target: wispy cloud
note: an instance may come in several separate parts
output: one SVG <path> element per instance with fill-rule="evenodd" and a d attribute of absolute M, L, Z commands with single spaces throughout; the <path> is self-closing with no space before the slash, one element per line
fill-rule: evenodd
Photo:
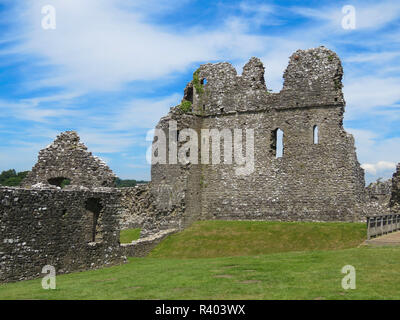
<path fill-rule="evenodd" d="M 194 62 L 213 60 L 226 56 L 233 58 L 242 58 L 264 47 L 263 43 L 264 37 L 245 33 L 238 28 L 233 32 L 232 18 L 215 30 L 197 26 L 178 31 L 144 22 L 143 12 L 125 10 L 120 1 L 87 0 L 83 2 L 77 0 L 55 1 L 54 5 L 57 11 L 57 30 L 43 30 L 40 23 L 41 15 L 37 14 L 42 6 L 49 1 L 39 0 L 20 7 L 26 13 L 20 16 L 19 31 L 24 40 L 14 50 L 14 54 L 30 54 L 39 58 L 36 63 L 49 68 L 45 77 L 34 82 L 35 86 L 60 86 L 78 90 L 116 90 L 126 83 L 139 80 L 157 80 L 174 72 L 181 72 Z M 254 11 L 253 23 L 261 23 L 262 13 L 266 7 L 261 12 Z M 251 10 L 243 5 L 243 10 Z"/>
<path fill-rule="evenodd" d="M 388 24 L 399 18 L 400 14 L 400 3 L 397 1 L 384 1 L 376 2 L 367 1 L 363 2 L 358 2 L 353 5 L 356 15 L 356 30 L 373 29 L 378 29 L 384 27 Z M 344 15 L 342 9 L 344 5 L 336 4 L 335 5 L 323 6 L 319 8 L 295 7 L 291 9 L 294 12 L 305 17 L 328 22 L 332 26 L 338 26 L 340 25 Z M 345 30 L 336 29 L 339 31 L 345 32 Z"/>

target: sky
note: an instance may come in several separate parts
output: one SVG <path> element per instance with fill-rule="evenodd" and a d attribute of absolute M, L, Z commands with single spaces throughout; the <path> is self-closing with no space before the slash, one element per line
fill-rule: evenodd
<path fill-rule="evenodd" d="M 400 158 L 400 1 L 283 1 L 107 0 L 38 0 L 32 1 L 0 0 L 0 171 L 14 168 L 18 171 L 30 170 L 37 160 L 38 151 L 51 143 L 61 131 L 76 130 L 91 152 L 105 160 L 118 177 L 125 179 L 150 180 L 150 166 L 146 160 L 146 151 L 152 142 L 145 138 L 161 117 L 167 114 L 170 108 L 180 103 L 183 96 L 183 90 L 201 63 L 227 61 L 233 64 L 240 74 L 244 64 L 253 56 L 260 57 L 266 69 L 265 76 L 267 87 L 277 93 L 283 85 L 282 77 L 290 55 L 298 49 L 307 49 L 322 45 L 336 52 L 342 60 L 344 70 L 343 87 L 346 103 L 344 128 L 355 137 L 358 159 L 366 171 L 367 184 L 379 178 L 390 179 Z M 355 15 L 355 28 L 343 28 L 343 19 L 348 15 L 343 6 L 353 6 Z M 47 5 L 54 7 L 55 28 L 49 28 Z"/>

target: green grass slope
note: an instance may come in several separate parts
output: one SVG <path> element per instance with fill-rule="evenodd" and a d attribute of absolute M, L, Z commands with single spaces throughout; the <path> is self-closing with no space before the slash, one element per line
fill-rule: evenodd
<path fill-rule="evenodd" d="M 128 264 L 95 270 L 57 276 L 57 290 L 44 290 L 41 286 L 41 279 L 0 285 L 0 299 L 400 299 L 400 247 L 384 247 L 374 248 L 359 246 L 365 238 L 365 225 L 357 223 L 296 223 L 229 221 L 202 221 L 179 233 L 172 235 L 162 242 L 145 258 L 130 258 Z M 344 276 L 341 272 L 344 265 L 353 265 L 356 270 L 356 290 L 344 290 L 341 285 Z M 121 242 L 130 242 L 138 237 L 140 230 L 133 229 L 121 232 Z"/>
<path fill-rule="evenodd" d="M 364 223 L 318 223 L 247 221 L 202 221 L 194 224 L 182 232 L 170 236 L 162 242 L 151 252 L 150 257 L 157 258 L 204 258 L 238 256 L 248 256 L 292 251 L 327 250 L 351 248 L 360 245 L 366 238 L 366 227 Z"/>
<path fill-rule="evenodd" d="M 373 248 L 363 247 L 343 250 L 306 252 L 289 252 L 249 257 L 239 257 L 200 259 L 177 259 L 131 258 L 128 264 L 96 270 L 57 276 L 57 290 L 42 290 L 40 279 L 0 285 L 0 299 L 310 299 L 400 299 L 400 248 Z M 344 265 L 353 265 L 356 269 L 356 290 L 342 290 L 341 282 L 344 275 L 340 271 Z"/>
<path fill-rule="evenodd" d="M 125 243 L 123 244 L 130 243 L 135 240 L 139 239 L 140 235 L 141 229 L 137 228 L 133 229 L 120 230 L 120 243 Z"/>

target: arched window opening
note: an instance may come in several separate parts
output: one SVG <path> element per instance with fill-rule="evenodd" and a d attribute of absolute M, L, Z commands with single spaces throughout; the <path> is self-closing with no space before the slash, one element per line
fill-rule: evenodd
<path fill-rule="evenodd" d="M 48 183 L 51 185 L 57 186 L 58 187 L 63 188 L 71 183 L 71 180 L 67 178 L 61 177 L 55 177 L 57 178 L 52 178 L 48 179 Z"/>
<path fill-rule="evenodd" d="M 272 132 L 272 141 L 271 145 L 272 153 L 276 158 L 280 158 L 283 157 L 284 151 L 283 136 L 284 134 L 282 130 L 278 128 L 273 131 Z"/>
<path fill-rule="evenodd" d="M 205 78 L 204 77 L 201 81 L 201 85 L 206 85 L 207 83 L 207 79 Z"/>
<path fill-rule="evenodd" d="M 319 130 L 317 125 L 314 125 L 313 130 L 313 142 L 314 144 L 318 144 L 319 142 Z"/>
<path fill-rule="evenodd" d="M 100 214 L 103 208 L 101 204 L 101 200 L 97 198 L 89 198 L 86 202 L 85 206 L 86 212 L 86 219 L 84 228 L 85 232 L 85 237 L 87 240 L 87 242 L 101 242 L 102 238 L 102 230 L 101 225 L 99 222 L 100 218 Z"/>
<path fill-rule="evenodd" d="M 183 99 L 187 101 L 191 101 L 189 102 L 193 103 L 193 86 L 190 86 L 189 88 L 188 86 L 184 93 L 184 97 Z"/>

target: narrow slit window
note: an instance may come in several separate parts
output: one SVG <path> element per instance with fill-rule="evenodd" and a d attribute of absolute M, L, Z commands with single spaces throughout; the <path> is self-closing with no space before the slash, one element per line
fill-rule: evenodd
<path fill-rule="evenodd" d="M 316 124 L 313 128 L 313 142 L 314 144 L 318 144 L 319 142 L 319 129 L 317 125 Z"/>
<path fill-rule="evenodd" d="M 284 134 L 282 130 L 280 129 L 277 130 L 276 139 L 277 139 L 276 144 L 276 158 L 280 158 L 283 157 L 284 151 L 283 136 Z"/>
<path fill-rule="evenodd" d="M 278 128 L 272 132 L 272 146 L 271 144 L 273 154 L 276 158 L 280 158 L 283 156 L 284 152 L 283 136 L 284 134 L 282 130 Z"/>

